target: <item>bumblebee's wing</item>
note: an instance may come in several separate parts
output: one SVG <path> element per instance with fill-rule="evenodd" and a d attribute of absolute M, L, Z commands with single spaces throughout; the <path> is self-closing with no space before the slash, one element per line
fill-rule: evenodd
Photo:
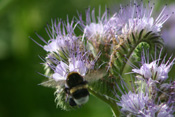
<path fill-rule="evenodd" d="M 101 69 L 97 70 L 91 71 L 84 76 L 84 79 L 89 82 L 93 82 L 98 80 L 104 77 L 107 73 L 105 69 Z"/>
<path fill-rule="evenodd" d="M 47 87 L 57 88 L 58 87 L 66 85 L 65 84 L 65 80 L 63 80 L 55 81 L 54 79 L 50 79 L 50 80 L 43 82 L 38 85 L 41 85 Z"/>

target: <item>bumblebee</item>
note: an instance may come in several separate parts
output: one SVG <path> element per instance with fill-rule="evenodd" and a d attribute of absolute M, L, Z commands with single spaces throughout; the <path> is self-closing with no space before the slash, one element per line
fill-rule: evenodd
<path fill-rule="evenodd" d="M 88 84 L 89 83 L 85 80 L 84 79 L 78 72 L 71 72 L 67 77 L 65 87 L 65 92 L 70 96 L 69 101 L 70 106 L 73 106 L 85 104 L 89 99 Z"/>
<path fill-rule="evenodd" d="M 93 82 L 98 80 L 106 75 L 106 72 L 103 70 L 99 70 L 97 71 L 93 71 L 85 75 L 84 77 L 82 76 L 77 72 L 70 72 L 65 80 L 56 81 L 53 79 L 51 79 L 45 82 L 41 83 L 41 85 L 48 87 L 50 87 L 58 89 L 61 87 L 63 87 L 64 90 L 62 90 L 66 93 L 68 101 L 70 106 L 75 106 L 85 104 L 89 99 L 88 82 L 92 83 Z"/>

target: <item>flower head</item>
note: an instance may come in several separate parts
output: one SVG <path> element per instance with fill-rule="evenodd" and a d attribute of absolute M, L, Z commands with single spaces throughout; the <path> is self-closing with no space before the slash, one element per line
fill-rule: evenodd
<path fill-rule="evenodd" d="M 139 94 L 133 93 L 130 91 L 126 94 L 123 94 L 121 97 L 121 99 L 119 103 L 117 104 L 122 107 L 121 111 L 124 113 L 131 113 L 135 115 L 142 115 L 142 114 L 144 111 L 147 103 L 149 99 L 148 95 L 144 95 L 146 94 L 142 92 L 137 93 Z"/>
<path fill-rule="evenodd" d="M 175 59 L 171 60 L 171 57 L 169 58 L 167 62 L 165 62 L 165 56 L 164 59 L 163 58 L 162 62 L 160 62 L 161 60 L 160 55 L 159 58 L 156 60 L 151 61 L 153 62 L 146 61 L 150 59 L 145 60 L 145 55 L 143 55 L 142 58 L 142 63 L 141 61 L 142 66 L 138 69 L 132 69 L 133 72 L 141 76 L 142 78 L 155 80 L 159 81 L 163 81 L 167 79 L 168 78 L 168 74 L 171 69 L 171 68 L 174 63 Z M 160 54 L 161 56 L 161 51 Z M 150 57 L 146 57 L 148 58 Z"/>
<path fill-rule="evenodd" d="M 155 93 L 150 92 L 149 87 L 149 85 L 144 83 L 143 81 L 141 84 L 141 86 L 137 85 L 136 82 L 132 82 L 135 83 L 131 86 L 134 86 L 132 90 L 134 91 L 132 91 L 128 88 L 126 82 L 122 81 L 120 85 L 122 85 L 120 88 L 118 84 L 117 85 L 117 90 L 119 90 L 122 95 L 120 96 L 118 93 L 114 95 L 117 97 L 117 105 L 121 107 L 121 111 L 124 116 L 128 116 L 145 117 L 158 117 L 155 115 L 159 115 L 161 117 L 165 116 L 172 117 L 172 115 L 175 111 L 175 106 L 173 101 L 171 100 L 174 100 L 174 96 L 171 96 L 171 98 L 168 97 L 168 101 L 160 101 L 160 96 L 156 95 L 153 94 Z M 162 91 L 158 93 L 166 93 Z M 156 98 L 152 96 L 157 96 Z M 137 79 L 134 80 L 137 81 Z M 158 97 L 158 102 L 157 100 Z M 167 95 L 169 95 L 168 93 Z"/>
<path fill-rule="evenodd" d="M 155 33 L 160 32 L 163 25 L 167 20 L 170 16 L 171 15 L 165 14 L 164 13 L 165 8 L 166 10 L 166 6 L 163 8 L 161 12 L 156 19 L 152 17 L 152 13 L 154 9 L 154 3 L 152 6 L 150 2 L 148 6 L 144 6 L 143 2 L 139 4 L 135 2 L 136 3 L 131 3 L 128 5 L 124 7 L 121 6 L 121 10 L 119 12 L 117 16 L 116 14 L 116 20 L 119 20 L 120 23 L 119 23 L 122 29 L 122 34 L 126 35 L 127 34 L 135 33 L 139 32 L 144 29 L 147 32 L 151 31 Z"/>
<path fill-rule="evenodd" d="M 101 10 L 99 7 L 99 16 L 97 17 L 95 17 L 95 9 L 92 10 L 92 13 L 89 7 L 86 12 L 86 21 L 85 23 L 82 19 L 82 18 L 81 14 L 79 17 L 80 25 L 82 28 L 84 32 L 84 36 L 89 40 L 93 42 L 99 43 L 103 43 L 104 44 L 108 42 L 108 44 L 111 40 L 109 39 L 115 35 L 113 32 L 114 28 L 114 26 L 110 24 L 112 23 L 110 22 L 112 22 L 109 16 L 107 8 L 101 17 Z"/>
<path fill-rule="evenodd" d="M 63 22 L 62 21 L 58 19 L 58 24 L 55 19 L 55 22 L 51 25 L 53 26 L 48 26 L 48 29 L 45 30 L 47 31 L 50 38 L 51 39 L 47 42 L 44 42 L 47 44 L 43 46 L 44 50 L 48 52 L 57 52 L 62 50 L 66 51 L 64 50 L 68 50 L 72 48 L 73 48 L 73 45 L 74 47 L 76 42 L 77 44 L 78 38 L 74 33 L 74 30 L 77 24 L 74 24 L 74 23 L 73 19 L 71 23 L 68 22 L 68 18 L 67 21 L 67 23 Z"/>
<path fill-rule="evenodd" d="M 175 89 L 174 85 L 174 81 L 168 81 L 169 76 L 168 75 L 174 63 L 175 59 L 174 57 L 172 60 L 172 56 L 166 61 L 165 62 L 166 57 L 165 55 L 163 59 L 159 58 L 161 57 L 162 49 L 159 54 L 159 56 L 157 60 L 156 57 L 156 51 L 155 53 L 155 57 L 152 57 L 152 62 L 148 62 L 150 61 L 148 53 L 145 56 L 144 51 L 141 60 L 141 67 L 132 69 L 133 72 L 137 74 L 136 75 L 137 79 L 135 83 L 138 85 L 142 85 L 144 84 L 148 89 L 149 93 L 148 93 L 151 98 L 152 105 L 148 104 L 148 108 L 145 112 L 146 115 L 155 116 L 155 115 L 164 116 L 169 116 L 171 117 L 174 109 L 175 107 L 175 96 L 174 89 Z"/>
<path fill-rule="evenodd" d="M 66 79 L 69 73 L 74 72 L 78 72 L 81 76 L 85 76 L 88 71 L 88 70 L 93 69 L 95 61 L 89 59 L 88 52 L 84 53 L 86 52 L 75 52 L 75 53 L 71 51 L 68 56 L 68 60 L 67 61 L 63 61 L 62 58 L 58 59 L 54 57 L 50 56 L 49 60 L 50 59 L 53 63 L 54 62 L 52 65 L 48 65 L 54 70 L 53 76 L 52 76 L 55 81 L 63 80 L 67 80 Z"/>
<path fill-rule="evenodd" d="M 158 109 L 159 107 L 157 116 L 160 117 L 165 117 L 165 116 L 169 117 L 173 117 L 173 112 L 174 112 L 173 108 L 168 106 L 169 105 L 164 104 L 160 105 L 159 105 Z"/>

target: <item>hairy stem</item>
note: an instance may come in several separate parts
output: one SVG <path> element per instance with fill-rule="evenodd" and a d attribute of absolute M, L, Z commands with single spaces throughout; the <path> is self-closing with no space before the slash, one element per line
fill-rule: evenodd
<path fill-rule="evenodd" d="M 89 92 L 96 97 L 100 99 L 106 103 L 110 106 L 113 112 L 115 117 L 119 117 L 120 116 L 120 112 L 117 105 L 115 101 L 106 97 L 105 96 L 98 93 L 89 88 Z"/>

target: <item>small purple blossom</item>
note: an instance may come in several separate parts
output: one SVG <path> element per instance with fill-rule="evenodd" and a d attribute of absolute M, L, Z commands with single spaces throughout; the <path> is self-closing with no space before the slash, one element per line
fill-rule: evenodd
<path fill-rule="evenodd" d="M 70 37 L 66 36 L 62 37 L 61 35 L 61 37 L 59 36 L 58 35 L 56 39 L 53 39 L 49 41 L 48 45 L 46 45 L 44 46 L 44 50 L 48 52 L 56 52 L 61 50 L 62 49 L 68 49 L 69 46 L 73 46 L 71 45 L 77 41 L 77 37 L 74 36 Z"/>
<path fill-rule="evenodd" d="M 168 106 L 169 105 L 163 104 L 158 107 L 158 109 L 159 107 L 157 117 L 173 117 L 173 112 L 174 112 L 173 108 Z"/>
<path fill-rule="evenodd" d="M 144 94 L 146 93 L 141 92 L 137 93 L 139 94 L 133 93 L 130 91 L 129 90 L 128 94 L 123 94 L 121 97 L 120 103 L 119 101 L 118 105 L 122 107 L 121 111 L 124 113 L 131 113 L 135 115 L 142 115 L 145 109 L 146 105 L 146 103 L 147 103 L 149 99 L 148 95 Z"/>
<path fill-rule="evenodd" d="M 151 117 L 156 115 L 162 117 L 166 116 L 171 117 L 174 111 L 175 107 L 175 97 L 174 93 L 175 89 L 174 84 L 174 80 L 173 82 L 169 82 L 167 79 L 169 78 L 168 74 L 174 64 L 175 58 L 172 59 L 172 55 L 167 61 L 165 61 L 166 57 L 165 55 L 163 59 L 159 58 L 161 57 L 162 49 L 159 54 L 159 56 L 157 60 L 156 57 L 156 51 L 155 53 L 155 57 L 151 57 L 154 58 L 152 62 L 149 61 L 149 53 L 147 53 L 147 55 L 143 52 L 141 60 L 141 67 L 132 69 L 133 72 L 137 74 L 136 75 L 137 80 L 135 81 L 136 85 L 140 86 L 145 85 L 149 90 L 148 97 L 150 98 L 146 105 L 148 105 L 144 108 L 148 108 L 144 111 L 144 115 Z"/>
<path fill-rule="evenodd" d="M 62 80 L 66 80 L 68 72 L 67 74 L 67 72 L 69 68 L 69 66 L 65 63 L 61 61 L 60 61 L 58 65 L 56 67 L 54 71 L 55 73 L 53 75 L 53 79 L 56 81 Z"/>
<path fill-rule="evenodd" d="M 67 64 L 61 61 L 60 62 L 56 67 L 55 71 L 54 69 L 53 79 L 55 79 L 55 81 L 62 80 L 66 80 L 68 74 L 72 72 L 77 72 L 81 74 L 79 75 L 85 76 L 86 72 L 87 72 L 87 68 L 84 62 L 80 60 L 71 60 L 70 58 L 70 62 Z M 74 62 L 71 62 L 72 61 Z"/>
<path fill-rule="evenodd" d="M 112 19 L 110 19 L 107 8 L 104 13 L 103 13 L 101 17 L 101 10 L 99 7 L 99 15 L 97 18 L 95 15 L 95 9 L 92 10 L 92 13 L 89 7 L 86 12 L 86 21 L 85 23 L 82 19 L 82 17 L 83 16 L 79 15 L 79 19 L 80 25 L 82 28 L 84 33 L 84 37 L 85 37 L 89 40 L 93 42 L 100 43 L 104 43 L 108 42 L 108 43 L 112 40 L 109 38 L 114 37 L 115 37 L 114 29 L 114 25 L 112 25 Z"/>
<path fill-rule="evenodd" d="M 164 59 L 160 64 L 161 58 L 160 60 L 160 56 L 157 60 L 155 60 L 149 63 L 149 61 L 146 61 L 145 56 L 146 55 L 143 55 L 142 60 L 141 64 L 142 62 L 142 64 L 140 68 L 132 69 L 133 72 L 141 76 L 140 77 L 145 79 L 150 79 L 159 81 L 163 81 L 167 79 L 168 78 L 168 74 L 172 67 L 174 63 L 175 59 L 175 57 L 172 61 L 171 59 L 170 61 L 171 57 L 169 59 L 166 63 Z M 161 56 L 161 51 L 160 54 Z"/>
<path fill-rule="evenodd" d="M 50 66 L 54 71 L 53 76 L 52 76 L 55 81 L 62 80 L 66 80 L 68 74 L 72 72 L 78 72 L 80 75 L 85 76 L 88 71 L 88 70 L 93 69 L 95 61 L 91 60 L 88 59 L 88 55 L 87 54 L 89 53 L 84 53 L 83 55 L 83 52 L 78 52 L 74 53 L 70 53 L 68 60 L 69 61 L 62 61 L 56 60 L 54 64 L 57 64 L 53 66 L 51 64 Z M 50 58 L 51 60 L 55 58 Z"/>
<path fill-rule="evenodd" d="M 74 23 L 73 19 L 71 23 L 70 24 L 67 20 L 67 23 L 65 23 L 60 20 L 59 19 L 57 24 L 57 22 L 56 19 L 55 22 L 51 25 L 53 26 L 47 26 L 49 27 L 45 30 L 47 31 L 50 38 L 50 39 L 47 43 L 46 41 L 46 45 L 43 46 L 44 50 L 48 52 L 57 52 L 63 49 L 65 51 L 70 49 L 74 47 L 76 42 L 78 45 L 78 38 L 74 33 L 74 29 L 75 29 L 77 24 L 74 24 Z"/>
<path fill-rule="evenodd" d="M 135 2 L 133 4 L 131 3 L 128 5 L 123 7 L 121 6 L 119 13 L 115 16 L 118 21 L 120 25 L 117 26 L 121 26 L 122 30 L 122 34 L 126 35 L 127 34 L 131 34 L 132 32 L 137 33 L 135 32 L 139 32 L 144 29 L 145 30 L 148 32 L 151 31 L 155 33 L 160 32 L 163 25 L 169 18 L 172 15 L 165 14 L 164 12 L 166 8 L 166 6 L 164 7 L 156 19 L 152 17 L 152 13 L 155 5 L 150 3 L 149 4 L 148 6 L 144 6 L 143 2 L 142 2 L 139 4 Z"/>
<path fill-rule="evenodd" d="M 50 68 L 49 71 L 52 70 L 54 73 L 50 76 L 56 81 L 62 80 L 66 80 L 66 79 L 69 73 L 74 72 L 78 72 L 80 75 L 85 76 L 88 70 L 93 69 L 94 67 L 95 62 L 93 59 L 89 58 L 89 56 L 91 53 L 85 49 L 85 47 L 79 37 L 75 36 L 74 29 L 76 28 L 77 24 L 77 22 L 75 25 L 73 19 L 70 24 L 67 18 L 67 23 L 63 22 L 60 20 L 59 19 L 57 24 L 56 20 L 54 21 L 56 22 L 52 23 L 52 26 L 48 26 L 48 29 L 46 29 L 47 32 L 50 38 L 50 39 L 48 42 L 48 43 L 41 37 L 39 38 L 47 44 L 41 47 L 45 48 L 43 49 L 49 53 L 46 58 L 46 62 L 45 66 L 47 70 L 48 66 Z"/>
<path fill-rule="evenodd" d="M 174 112 L 175 112 L 174 108 L 175 108 L 174 102 L 173 103 L 171 98 L 166 102 L 161 102 L 159 97 L 159 101 L 157 101 L 155 97 L 152 96 L 156 96 L 149 90 L 149 86 L 143 82 L 142 81 L 141 86 L 137 85 L 132 89 L 133 91 L 127 88 L 127 85 L 124 81 L 122 83 L 121 81 L 122 88 L 119 87 L 117 83 L 117 90 L 119 90 L 122 95 L 120 96 L 119 94 L 115 94 L 118 100 L 117 103 L 117 105 L 121 107 L 121 111 L 124 116 L 128 116 L 145 117 L 163 117 L 165 116 L 172 117 Z M 171 96 L 173 99 L 174 100 L 174 96 Z M 137 81 L 136 79 L 135 81 Z M 126 88 L 124 88 L 125 86 Z M 164 91 L 163 93 L 165 93 Z"/>

